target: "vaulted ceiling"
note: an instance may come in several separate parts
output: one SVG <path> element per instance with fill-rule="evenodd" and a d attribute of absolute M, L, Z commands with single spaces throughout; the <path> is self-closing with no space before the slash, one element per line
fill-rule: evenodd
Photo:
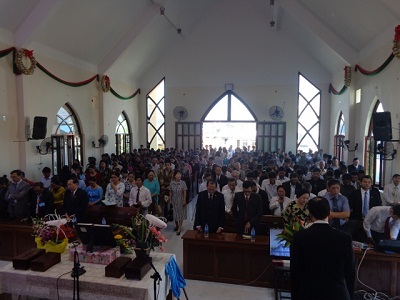
<path fill-rule="evenodd" d="M 383 44 L 393 39 L 394 27 L 400 23 L 400 0 L 219 0 L 24 0 L 0 0 L 0 28 L 2 33 L 10 37 L 11 41 L 1 41 L 17 47 L 28 47 L 38 53 L 87 69 L 100 74 L 114 71 L 115 74 L 121 74 L 120 79 L 137 80 L 180 38 L 189 38 L 195 27 L 202 23 L 204 14 L 216 12 L 221 14 L 221 28 L 214 28 L 219 33 L 229 29 L 228 20 L 223 18 L 223 12 L 241 7 L 234 4 L 240 2 L 250 6 L 254 6 L 260 14 L 265 15 L 265 27 L 260 29 L 260 38 L 266 38 L 270 35 L 282 34 L 293 40 L 331 72 L 335 72 L 345 64 L 354 64 Z M 249 20 L 243 20 L 238 10 L 236 19 L 230 22 L 242 22 L 244 27 Z M 271 20 L 275 22 L 274 28 L 270 24 Z M 161 14 L 161 8 L 166 10 Z M 178 29 L 183 30 L 178 35 Z"/>

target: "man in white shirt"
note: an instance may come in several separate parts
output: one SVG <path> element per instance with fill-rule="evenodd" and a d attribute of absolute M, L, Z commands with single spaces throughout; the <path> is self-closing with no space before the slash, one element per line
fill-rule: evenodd
<path fill-rule="evenodd" d="M 135 180 L 136 186 L 131 189 L 129 199 L 129 206 L 137 206 L 140 208 L 140 212 L 142 215 L 146 215 L 148 211 L 148 207 L 151 205 L 152 201 L 150 190 L 143 186 L 143 182 L 141 177 L 137 176 Z"/>
<path fill-rule="evenodd" d="M 225 208 L 225 212 L 231 214 L 231 210 L 233 201 L 235 194 L 236 193 L 241 191 L 241 190 L 237 188 L 237 186 L 236 179 L 232 178 L 229 178 L 228 180 L 228 184 L 224 186 L 223 192 L 222 193 L 224 196 Z"/>
<path fill-rule="evenodd" d="M 377 243 L 383 239 L 389 239 L 396 240 L 399 234 L 400 228 L 400 205 L 396 205 L 392 207 L 388 206 L 376 206 L 371 208 L 368 213 L 363 222 L 363 226 L 367 236 L 367 243 Z"/>
<path fill-rule="evenodd" d="M 240 173 L 236 170 L 235 170 L 231 172 L 232 177 L 235 178 L 237 183 L 237 187 L 241 190 L 242 190 L 243 181 L 240 178 Z"/>
<path fill-rule="evenodd" d="M 391 206 L 398 204 L 400 201 L 400 175 L 395 173 L 392 177 L 392 183 L 385 185 L 383 195 L 383 201 L 382 205 Z"/>
<path fill-rule="evenodd" d="M 271 199 L 276 196 L 277 196 L 277 187 L 282 184 L 277 180 L 276 179 L 277 176 L 275 172 L 270 172 L 268 175 L 268 179 L 263 180 L 261 185 L 261 189 L 265 190 L 267 193 L 268 194 L 268 198 Z"/>
<path fill-rule="evenodd" d="M 278 195 L 270 199 L 269 206 L 270 209 L 274 216 L 283 216 L 283 213 L 286 208 L 286 207 L 291 201 L 291 199 L 285 196 L 285 189 L 281 184 L 277 189 L 277 193 Z"/>

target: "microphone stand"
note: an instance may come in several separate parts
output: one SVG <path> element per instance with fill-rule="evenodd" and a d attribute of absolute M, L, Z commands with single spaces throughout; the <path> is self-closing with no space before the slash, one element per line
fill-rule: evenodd
<path fill-rule="evenodd" d="M 83 266 L 81 268 L 80 266 L 78 253 L 75 245 L 74 250 L 75 248 L 74 255 L 74 266 L 72 270 L 71 277 L 73 277 L 73 300 L 77 299 L 78 300 L 80 299 L 79 290 L 79 276 L 83 275 L 86 271 Z M 77 296 L 77 298 L 74 297 Z"/>
<path fill-rule="evenodd" d="M 156 269 L 152 262 L 152 260 L 149 256 L 148 261 L 151 267 L 155 272 L 154 274 L 149 277 L 153 279 L 154 298 L 156 300 L 157 300 L 157 290 L 156 285 L 157 287 L 157 282 L 163 281 L 159 273 Z"/>

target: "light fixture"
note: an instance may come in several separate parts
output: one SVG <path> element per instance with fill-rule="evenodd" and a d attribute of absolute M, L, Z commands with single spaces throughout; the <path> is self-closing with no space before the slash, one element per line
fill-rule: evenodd
<path fill-rule="evenodd" d="M 345 147 L 346 150 L 347 148 L 347 151 L 351 152 L 355 152 L 358 148 L 358 143 L 356 143 L 354 149 L 350 149 L 350 142 L 351 144 L 350 140 L 345 140 L 343 143 Z"/>
<path fill-rule="evenodd" d="M 166 7 L 162 6 L 160 8 L 160 15 L 164 16 L 168 21 L 176 30 L 179 35 L 183 34 L 182 33 L 182 31 L 181 27 L 177 27 L 167 16 L 165 13 L 165 8 Z"/>

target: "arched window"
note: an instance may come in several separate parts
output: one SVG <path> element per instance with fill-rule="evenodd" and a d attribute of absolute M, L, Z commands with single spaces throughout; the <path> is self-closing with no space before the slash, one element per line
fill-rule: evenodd
<path fill-rule="evenodd" d="M 164 111 L 165 101 L 165 90 L 164 86 L 165 82 L 165 77 L 146 95 L 147 107 L 147 143 L 149 148 L 158 149 L 165 149 L 165 115 Z"/>
<path fill-rule="evenodd" d="M 385 181 L 385 163 L 384 159 L 381 155 L 377 149 L 378 145 L 377 141 L 374 141 L 373 134 L 373 125 L 372 114 L 376 112 L 384 112 L 383 105 L 378 99 L 376 102 L 369 121 L 368 134 L 365 138 L 365 166 L 366 174 L 372 176 L 373 184 L 383 188 Z"/>
<path fill-rule="evenodd" d="M 319 148 L 320 132 L 320 115 L 321 95 L 321 91 L 301 74 L 299 72 L 298 110 L 297 140 L 297 150 L 302 150 L 307 153 L 310 149 L 316 152 Z"/>
<path fill-rule="evenodd" d="M 82 138 L 79 121 L 72 107 L 69 103 L 67 103 L 59 109 L 56 115 L 55 129 L 51 137 L 52 138 L 53 152 L 53 174 L 56 176 L 64 165 L 72 166 L 74 160 L 78 160 L 82 165 L 83 151 L 81 144 L 81 138 Z"/>
<path fill-rule="evenodd" d="M 343 159 L 343 154 L 345 135 L 345 122 L 343 112 L 341 111 L 338 118 L 336 128 L 336 133 L 334 139 L 334 156 L 340 161 L 344 160 Z"/>
<path fill-rule="evenodd" d="M 126 113 L 123 111 L 119 116 L 117 121 L 115 135 L 116 145 L 115 143 L 116 150 L 116 154 L 119 155 L 123 153 L 130 153 L 131 151 L 131 144 L 130 140 L 131 140 L 130 136 L 131 132 L 130 127 Z"/>
<path fill-rule="evenodd" d="M 206 111 L 201 120 L 203 123 L 203 145 L 211 145 L 215 148 L 232 146 L 233 149 L 245 147 L 251 150 L 252 147 L 255 147 L 256 131 L 256 117 L 254 114 L 242 99 L 232 91 L 227 91 L 218 98 Z"/>

